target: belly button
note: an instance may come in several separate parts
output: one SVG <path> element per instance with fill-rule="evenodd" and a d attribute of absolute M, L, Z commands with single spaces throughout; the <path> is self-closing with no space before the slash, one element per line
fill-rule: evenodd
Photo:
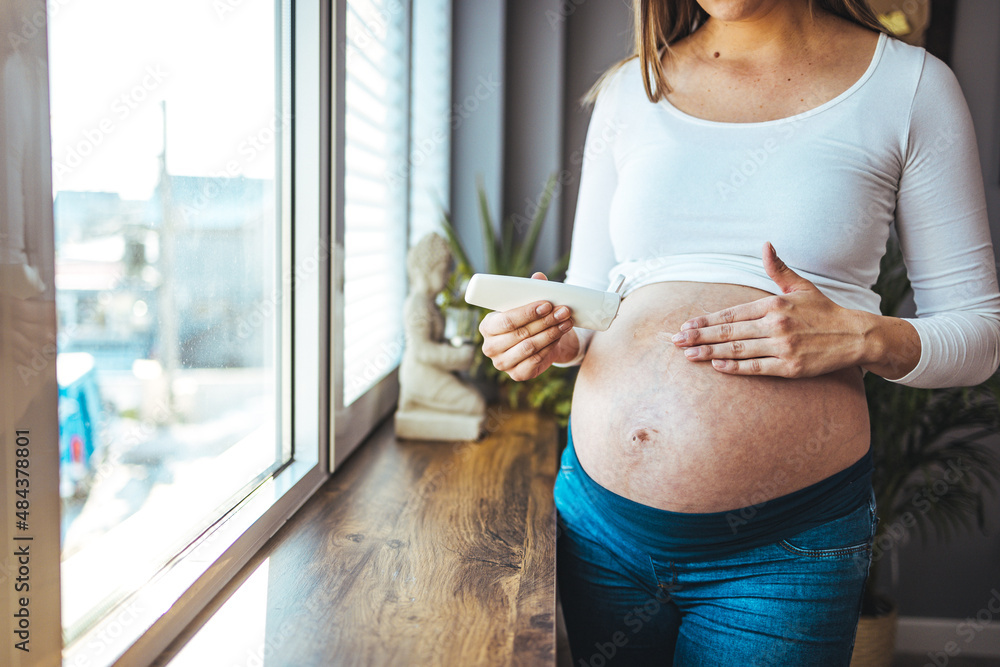
<path fill-rule="evenodd" d="M 636 446 L 643 445 L 650 441 L 656 432 L 655 429 L 641 428 L 636 428 L 631 431 L 629 435 L 628 441 L 631 445 Z"/>

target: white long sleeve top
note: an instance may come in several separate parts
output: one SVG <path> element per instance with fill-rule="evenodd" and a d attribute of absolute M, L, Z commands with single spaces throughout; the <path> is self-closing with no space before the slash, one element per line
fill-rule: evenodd
<path fill-rule="evenodd" d="M 916 368 L 896 382 L 921 388 L 978 384 L 992 374 L 1000 361 L 1000 298 L 974 131 L 965 99 L 950 68 L 925 51 L 881 34 L 873 59 L 863 76 L 845 92 L 817 107 L 785 119 L 748 123 L 715 122 L 691 117 L 664 100 L 652 104 L 645 95 L 637 58 L 628 62 L 610 77 L 595 105 L 585 143 L 567 283 L 606 290 L 619 273 L 626 277 L 623 294 L 662 281 L 693 281 L 741 284 L 780 294 L 762 267 L 761 247 L 770 240 L 784 262 L 840 306 L 879 313 L 879 296 L 872 291 L 893 222 L 896 226 L 917 309 L 911 323 L 919 334 L 921 353 Z M 581 343 L 581 361 L 593 332 L 577 328 Z"/>

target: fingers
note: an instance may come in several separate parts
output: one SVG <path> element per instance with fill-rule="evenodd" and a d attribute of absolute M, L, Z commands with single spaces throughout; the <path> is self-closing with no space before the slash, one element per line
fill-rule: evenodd
<path fill-rule="evenodd" d="M 538 323 L 547 316 L 552 317 L 553 305 L 546 301 L 537 301 L 527 305 L 505 311 L 498 311 L 487 314 L 482 321 L 479 328 L 484 337 L 520 332 L 522 338 L 537 333 L 541 328 Z M 562 306 L 568 316 L 569 309 Z"/>
<path fill-rule="evenodd" d="M 751 339 L 747 340 L 735 340 L 731 342 L 711 345 L 700 345 L 688 348 L 684 350 L 685 357 L 690 360 L 697 361 L 705 361 L 713 359 L 748 359 L 764 357 L 775 355 L 774 345 L 772 341 L 765 339 Z"/>
<path fill-rule="evenodd" d="M 781 289 L 784 294 L 799 290 L 808 289 L 817 289 L 810 281 L 800 276 L 787 266 L 778 256 L 772 244 L 769 242 L 764 244 L 762 256 L 764 268 L 768 275 Z"/>
<path fill-rule="evenodd" d="M 762 375 L 793 378 L 799 376 L 799 371 L 791 365 L 777 358 L 771 357 L 764 357 L 740 360 L 713 359 L 711 363 L 714 369 L 727 374 L 738 375 Z"/>
<path fill-rule="evenodd" d="M 724 373 L 739 375 L 767 375 L 787 377 L 796 377 L 799 372 L 796 366 L 797 362 L 787 358 L 788 346 L 782 339 L 772 337 L 774 323 L 779 317 L 761 319 L 747 323 L 726 324 L 702 329 L 693 329 L 681 332 L 674 337 L 676 346 L 683 349 L 687 360 L 699 362 L 710 361 L 714 369 Z"/>
<path fill-rule="evenodd" d="M 562 306 L 546 316 L 533 321 L 522 327 L 496 335 L 484 336 L 483 353 L 492 359 L 494 365 L 498 370 L 510 372 L 527 361 L 529 366 L 543 362 L 542 352 L 558 341 L 566 333 L 571 330 L 573 325 L 568 307 Z"/>
<path fill-rule="evenodd" d="M 685 357 L 691 361 L 710 361 L 714 369 L 724 373 L 736 375 L 765 375 L 787 377 L 798 377 L 799 371 L 795 361 L 781 357 L 780 344 L 775 339 L 766 337 L 754 338 L 737 337 L 737 339 L 722 343 L 693 345 L 684 349 Z"/>
<path fill-rule="evenodd" d="M 780 306 L 775 297 L 767 297 L 691 319 L 680 326 L 681 333 L 688 332 L 693 329 L 703 329 L 707 327 L 726 325 L 760 319 L 766 315 L 769 311 Z"/>
<path fill-rule="evenodd" d="M 479 329 L 484 338 L 483 353 L 490 358 L 497 369 L 508 373 L 513 380 L 520 381 L 534 378 L 548 367 L 557 349 L 557 342 L 573 327 L 570 308 L 563 306 L 553 309 L 552 303 L 544 301 L 537 301 L 522 307 L 488 314 L 481 322 Z M 538 280 L 548 280 L 544 273 L 534 272 L 530 278 Z"/>
<path fill-rule="evenodd" d="M 805 377 L 830 370 L 831 363 L 823 360 L 829 357 L 830 337 L 843 337 L 842 310 L 807 280 L 799 276 L 779 259 L 771 243 L 764 245 L 763 261 L 767 273 L 786 295 L 771 296 L 688 320 L 672 338 L 672 342 L 684 351 L 686 358 L 693 361 L 709 361 L 716 371 L 737 375 L 764 375 L 784 377 Z"/>
<path fill-rule="evenodd" d="M 512 379 L 516 381 L 524 381 L 532 379 L 538 376 L 550 366 L 553 358 L 557 350 L 558 343 L 558 339 L 535 354 L 521 361 L 511 368 L 507 369 L 499 368 L 499 370 L 505 370 Z M 498 364 L 494 359 L 494 366 Z"/>
<path fill-rule="evenodd" d="M 749 339 L 766 338 L 769 334 L 764 317 L 746 322 L 726 323 L 713 326 L 708 326 L 683 330 L 674 335 L 671 340 L 676 346 L 684 348 L 695 346 L 734 341 L 739 340 L 745 341 Z"/>

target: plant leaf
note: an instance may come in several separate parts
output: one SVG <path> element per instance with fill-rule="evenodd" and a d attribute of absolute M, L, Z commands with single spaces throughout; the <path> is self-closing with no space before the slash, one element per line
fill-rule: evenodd
<path fill-rule="evenodd" d="M 515 265 L 522 271 L 529 270 L 534 257 L 540 232 L 551 202 L 557 181 L 557 173 L 552 173 L 547 180 L 538 202 L 538 206 L 529 228 L 514 260 Z"/>
<path fill-rule="evenodd" d="M 567 252 L 551 267 L 547 276 L 551 280 L 556 280 L 560 281 L 564 280 L 566 271 L 567 271 L 570 257 L 569 251 Z"/>
<path fill-rule="evenodd" d="M 516 272 L 517 268 L 514 264 L 513 259 L 515 247 L 514 225 L 510 217 L 506 217 L 501 224 L 502 229 L 501 236 L 502 240 L 499 252 L 500 260 L 498 264 L 499 272 L 505 275 L 512 275 L 522 277 L 526 277 Z"/>
<path fill-rule="evenodd" d="M 493 221 L 489 209 L 485 188 L 481 176 L 477 178 L 477 189 L 483 238 L 484 251 L 486 258 L 488 273 L 498 273 L 498 252 Z"/>
<path fill-rule="evenodd" d="M 457 271 L 464 269 L 469 272 L 469 276 L 474 270 L 474 266 L 470 260 L 466 251 L 458 236 L 450 217 L 450 214 L 446 211 L 442 210 L 441 226 L 449 243 L 451 251 L 456 263 Z"/>

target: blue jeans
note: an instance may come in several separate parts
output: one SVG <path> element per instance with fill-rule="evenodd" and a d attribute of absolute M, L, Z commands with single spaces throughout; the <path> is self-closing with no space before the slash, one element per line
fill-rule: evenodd
<path fill-rule="evenodd" d="M 850 513 L 776 542 L 722 557 L 680 559 L 659 553 L 648 515 L 643 522 L 625 514 L 609 521 L 608 506 L 621 507 L 621 497 L 598 485 L 579 465 L 571 446 L 567 447 L 555 486 L 555 500 L 559 515 L 557 554 L 558 585 L 575 667 L 634 666 L 650 665 L 717 666 L 783 665 L 828 667 L 849 665 L 876 524 L 874 497 Z M 662 511 L 637 505 L 652 514 Z"/>

